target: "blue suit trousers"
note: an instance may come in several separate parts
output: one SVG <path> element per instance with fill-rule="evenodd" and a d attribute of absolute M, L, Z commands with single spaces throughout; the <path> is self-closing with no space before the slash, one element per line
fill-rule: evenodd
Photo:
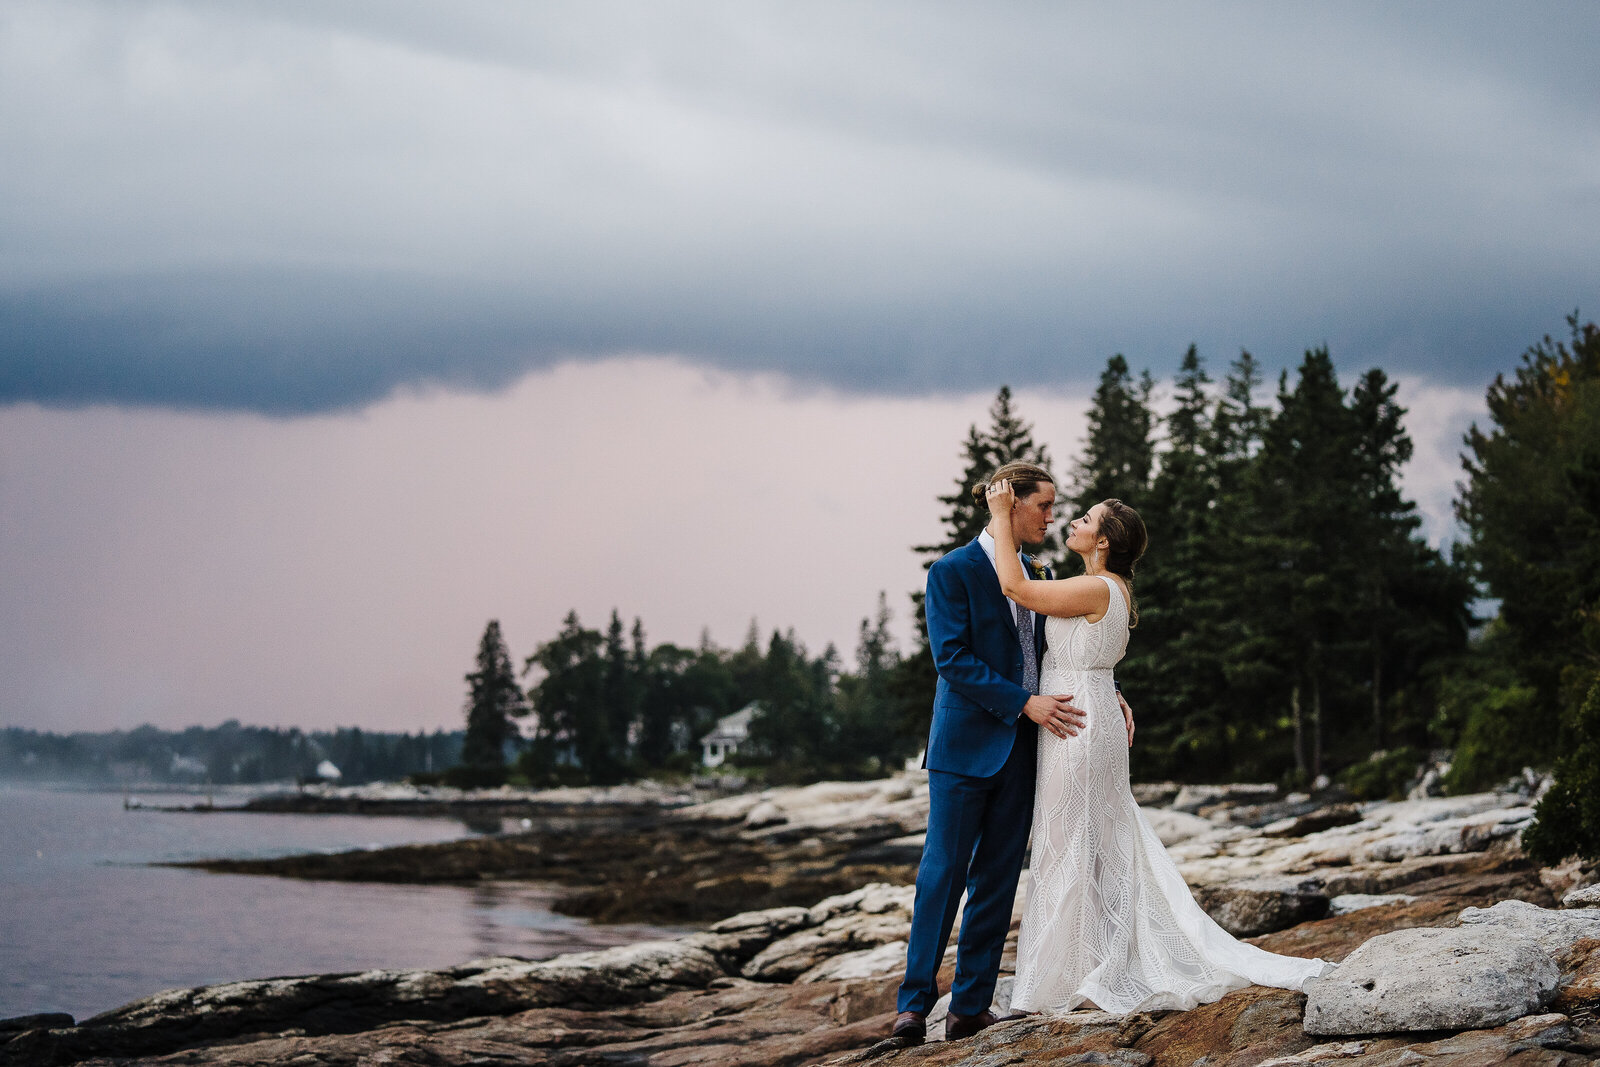
<path fill-rule="evenodd" d="M 996 774 L 982 778 L 930 770 L 930 810 L 927 836 L 917 877 L 913 923 L 908 946 L 906 974 L 897 996 L 898 1011 L 929 1012 L 939 997 L 937 975 L 964 889 L 968 896 L 958 941 L 950 1011 L 960 1015 L 976 1015 L 988 1009 L 992 1000 L 1030 830 L 1033 809 L 1037 732 L 1024 717 L 1006 762 Z"/>

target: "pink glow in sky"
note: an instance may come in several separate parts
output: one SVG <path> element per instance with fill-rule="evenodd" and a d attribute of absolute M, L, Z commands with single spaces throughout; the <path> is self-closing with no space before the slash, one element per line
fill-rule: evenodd
<path fill-rule="evenodd" d="M 222 722 L 410 730 L 459 725 L 466 674 L 485 620 L 499 618 L 518 661 L 554 634 L 569 609 L 597 628 L 613 608 L 644 621 L 650 641 L 739 643 L 753 617 L 766 630 L 791 627 L 815 651 L 832 640 L 848 658 L 859 622 L 886 589 L 902 642 L 910 636 L 906 594 L 921 585 L 922 569 L 908 547 L 939 536 L 938 502 L 959 471 L 958 447 L 970 422 L 984 423 L 992 394 L 891 399 L 797 390 L 780 378 L 704 371 L 672 359 L 632 358 L 537 371 L 503 394 L 422 393 L 399 396 L 358 413 L 291 419 L 114 408 L 55 411 L 22 405 L 0 410 L 0 669 L 0 723 L 61 730 Z M 1455 440 L 1482 403 L 1477 392 L 1407 382 L 1401 399 L 1421 398 L 1409 421 L 1419 447 L 1407 484 L 1438 532 L 1446 528 Z M 1079 442 L 1084 396 L 1022 391 L 1016 401 L 1065 476 Z"/>

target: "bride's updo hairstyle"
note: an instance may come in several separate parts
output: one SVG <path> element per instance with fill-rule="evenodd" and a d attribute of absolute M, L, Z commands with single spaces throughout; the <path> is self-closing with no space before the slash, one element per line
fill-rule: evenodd
<path fill-rule="evenodd" d="M 991 483 L 1008 479 L 1018 501 L 1031 496 L 1043 484 L 1055 485 L 1053 477 L 1041 467 L 1031 463 L 1021 462 L 1012 462 L 999 467 L 986 480 L 971 488 L 972 497 L 988 511 L 987 491 Z"/>
<path fill-rule="evenodd" d="M 1128 585 L 1130 604 L 1130 629 L 1137 625 L 1139 612 L 1134 593 L 1135 568 L 1148 546 L 1148 534 L 1145 524 L 1136 510 L 1117 498 L 1110 498 L 1101 502 L 1105 509 L 1099 527 L 1099 534 L 1108 541 L 1106 569 L 1122 577 Z"/>

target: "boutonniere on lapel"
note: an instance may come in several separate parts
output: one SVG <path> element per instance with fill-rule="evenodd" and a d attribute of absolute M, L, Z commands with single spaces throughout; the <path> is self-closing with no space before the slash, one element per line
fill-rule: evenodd
<path fill-rule="evenodd" d="M 1047 564 L 1036 558 L 1030 558 L 1029 562 L 1034 573 L 1035 580 L 1043 580 L 1046 576 L 1048 569 Z"/>

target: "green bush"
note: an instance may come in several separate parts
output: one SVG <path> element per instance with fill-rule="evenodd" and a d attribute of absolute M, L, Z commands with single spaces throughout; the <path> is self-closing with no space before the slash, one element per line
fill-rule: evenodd
<path fill-rule="evenodd" d="M 1451 768 L 1443 780 L 1447 793 L 1458 794 L 1487 789 L 1521 772 L 1525 766 L 1548 766 L 1554 724 L 1548 708 L 1541 709 L 1535 688 L 1498 677 L 1455 677 L 1441 686 L 1441 714 L 1462 724 L 1455 742 Z"/>
<path fill-rule="evenodd" d="M 534 788 L 552 788 L 581 786 L 591 784 L 591 779 L 585 771 L 575 765 L 562 763 L 553 764 L 539 756 L 535 748 L 526 749 L 519 757 L 515 765 L 514 773 Z"/>
<path fill-rule="evenodd" d="M 1347 767 L 1337 775 L 1337 780 L 1358 800 L 1402 799 L 1406 788 L 1415 777 L 1423 756 L 1409 745 L 1387 751 L 1381 750 L 1375 752 L 1365 761 Z"/>
<path fill-rule="evenodd" d="M 1600 677 L 1596 677 L 1571 724 L 1564 755 L 1557 761 L 1554 784 L 1537 806 L 1535 823 L 1524 833 L 1523 846 L 1530 856 L 1545 864 L 1555 864 L 1574 854 L 1588 860 L 1600 858 Z"/>
<path fill-rule="evenodd" d="M 663 770 L 682 777 L 702 772 L 699 753 L 687 751 L 677 751 L 668 755 L 663 764 Z"/>
<path fill-rule="evenodd" d="M 506 783 L 507 771 L 504 766 L 476 766 L 464 764 L 449 768 L 440 776 L 444 785 L 462 789 L 496 788 Z"/>

